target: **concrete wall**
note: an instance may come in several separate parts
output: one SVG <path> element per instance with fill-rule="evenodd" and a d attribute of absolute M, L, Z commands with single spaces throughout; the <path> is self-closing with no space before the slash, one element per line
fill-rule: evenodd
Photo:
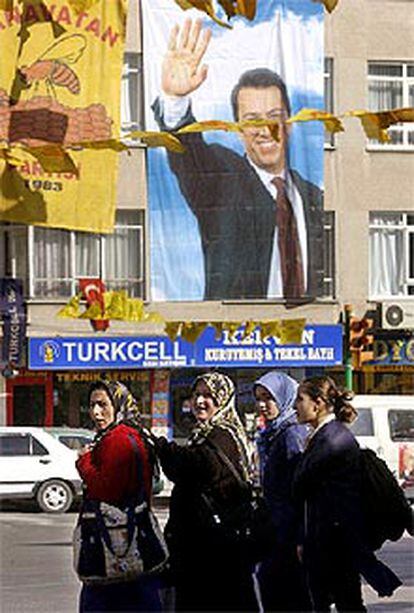
<path fill-rule="evenodd" d="M 288 311 L 282 305 L 270 302 L 215 303 L 157 303 L 151 306 L 169 319 L 218 320 L 260 319 L 283 317 L 305 317 L 312 323 L 336 323 L 344 303 L 353 303 L 356 313 L 363 313 L 368 307 L 368 219 L 370 210 L 414 210 L 414 151 L 406 152 L 368 151 L 366 139 L 358 120 L 348 119 L 344 121 L 346 132 L 336 136 L 334 149 L 325 151 L 325 208 L 336 211 L 336 300 L 302 307 Z M 325 55 L 334 58 L 334 80 L 335 112 L 339 114 L 347 110 L 367 107 L 367 60 L 414 60 L 414 2 L 407 0 L 341 0 L 336 10 L 330 15 L 326 14 L 326 32 Z M 131 155 L 121 153 L 118 196 L 118 206 L 124 208 L 146 208 L 145 148 L 135 148 Z M 35 305 L 29 307 L 30 335 L 93 333 L 88 322 L 56 319 L 59 304 Z M 138 3 L 134 0 L 130 4 L 128 23 L 127 51 L 141 51 Z M 161 333 L 162 327 L 113 322 L 110 329 L 111 334 L 134 334 Z M 147 267 L 148 271 L 149 240 L 147 236 Z"/>

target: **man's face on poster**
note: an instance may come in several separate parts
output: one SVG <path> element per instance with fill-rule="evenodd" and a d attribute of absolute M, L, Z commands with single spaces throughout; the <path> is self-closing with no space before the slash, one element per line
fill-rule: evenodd
<path fill-rule="evenodd" d="M 280 121 L 278 142 L 273 138 L 267 126 L 244 128 L 241 137 L 245 146 L 246 153 L 250 160 L 260 168 L 275 175 L 279 174 L 285 169 L 286 161 L 287 140 L 288 136 L 286 124 L 284 123 L 288 115 L 280 90 L 276 85 L 262 88 L 246 87 L 240 89 L 237 99 L 238 121 L 265 119 Z"/>

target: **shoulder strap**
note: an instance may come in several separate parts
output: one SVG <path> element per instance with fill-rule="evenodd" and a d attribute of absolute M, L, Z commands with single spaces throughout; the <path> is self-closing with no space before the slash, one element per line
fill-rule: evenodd
<path fill-rule="evenodd" d="M 214 448 L 220 458 L 230 471 L 233 475 L 239 484 L 246 484 L 236 469 L 234 465 L 228 457 L 218 445 L 207 437 L 205 440 L 210 446 Z"/>
<path fill-rule="evenodd" d="M 130 433 L 128 433 L 128 437 L 131 443 L 134 452 L 136 457 L 138 489 L 136 497 L 133 498 L 132 503 L 134 505 L 138 505 L 144 502 L 148 502 L 145 489 L 144 479 L 143 464 L 141 456 L 137 442 L 134 436 Z M 128 505 L 131 506 L 131 501 Z"/>

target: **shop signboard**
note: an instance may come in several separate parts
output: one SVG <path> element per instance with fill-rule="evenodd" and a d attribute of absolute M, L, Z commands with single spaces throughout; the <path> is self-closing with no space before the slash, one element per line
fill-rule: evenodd
<path fill-rule="evenodd" d="M 54 337 L 30 338 L 29 343 L 29 368 L 33 370 L 62 370 L 154 368 L 211 367 L 310 367 L 333 366 L 342 364 L 342 327 L 338 325 L 307 325 L 304 331 L 301 344 L 293 345 L 280 345 L 274 336 L 262 340 L 259 329 L 244 338 L 241 331 L 234 334 L 224 332 L 219 340 L 215 338 L 215 330 L 209 326 L 193 345 L 179 338 L 172 342 L 168 337 L 159 336 L 125 337 Z"/>

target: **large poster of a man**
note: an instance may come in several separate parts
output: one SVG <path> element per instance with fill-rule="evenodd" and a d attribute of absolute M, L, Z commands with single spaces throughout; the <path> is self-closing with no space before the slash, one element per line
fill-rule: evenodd
<path fill-rule="evenodd" d="M 230 31 L 222 28 L 197 11 L 182 11 L 166 0 L 143 0 L 143 9 L 146 128 L 173 131 L 197 121 L 217 119 L 233 121 L 268 120 L 277 122 L 279 135 L 275 141 L 268 126 L 249 126 L 237 134 L 219 131 L 180 135 L 186 151 L 182 154 L 157 150 L 149 152 L 148 162 L 151 257 L 151 291 L 153 300 L 199 300 L 284 299 L 291 301 L 314 298 L 321 294 L 323 278 L 323 130 L 314 123 L 299 126 L 285 121 L 302 107 L 323 108 L 323 8 L 306 0 L 268 0 L 259 3 L 256 19 L 251 23 L 236 18 Z"/>

